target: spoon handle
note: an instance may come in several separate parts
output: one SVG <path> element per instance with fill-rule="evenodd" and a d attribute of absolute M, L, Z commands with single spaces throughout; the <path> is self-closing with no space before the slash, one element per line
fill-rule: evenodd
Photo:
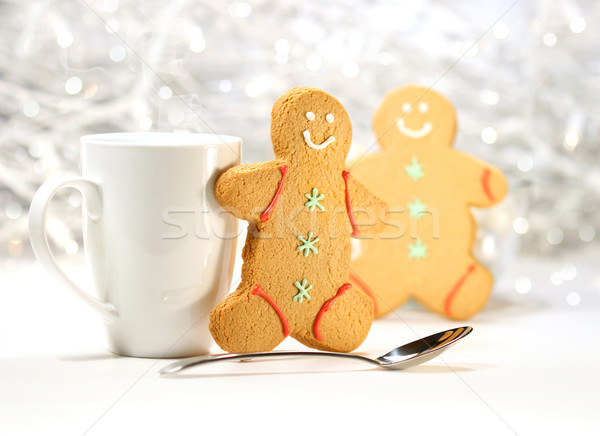
<path fill-rule="evenodd" d="M 237 354 L 228 354 L 213 356 L 209 355 L 192 357 L 177 361 L 165 367 L 159 371 L 160 375 L 164 375 L 173 374 L 191 367 L 199 365 L 230 360 L 237 361 L 267 359 L 275 357 L 319 356 L 328 357 L 335 357 L 350 358 L 364 361 L 376 365 L 380 365 L 375 361 L 361 355 L 331 352 L 309 351 L 272 351 L 268 352 L 264 352 Z"/>

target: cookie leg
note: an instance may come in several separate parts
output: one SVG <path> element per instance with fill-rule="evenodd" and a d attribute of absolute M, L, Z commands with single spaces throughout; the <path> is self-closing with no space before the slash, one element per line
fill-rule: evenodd
<path fill-rule="evenodd" d="M 356 273 L 350 273 L 349 278 L 350 282 L 353 286 L 366 294 L 372 300 L 373 304 L 374 316 L 376 317 L 380 315 L 382 310 L 381 308 L 383 305 L 381 300 L 378 295 L 372 287 L 367 284 L 363 277 Z"/>
<path fill-rule="evenodd" d="M 290 334 L 290 329 L 287 319 L 275 301 L 259 285 L 255 284 L 238 288 L 236 292 L 227 298 L 214 308 L 210 315 L 209 329 L 216 343 L 224 350 L 231 353 L 241 353 L 267 351 L 271 350 Z"/>
<path fill-rule="evenodd" d="M 432 280 L 428 280 L 424 286 L 415 297 L 419 302 L 431 310 L 452 319 L 460 320 L 469 318 L 481 310 L 488 300 L 492 290 L 493 280 L 491 273 L 472 258 L 466 256 L 464 262 L 452 263 L 451 267 L 443 268 Z"/>
<path fill-rule="evenodd" d="M 404 243 L 397 240 L 369 240 L 360 241 L 360 254 L 351 264 L 349 280 L 354 287 L 371 297 L 374 303 L 375 317 L 382 317 L 403 304 L 409 299 L 411 292 L 419 283 L 411 283 L 411 275 L 407 273 L 408 269 L 403 254 L 406 249 Z"/>
<path fill-rule="evenodd" d="M 348 283 L 339 288 L 335 296 L 325 302 L 316 315 L 313 325 L 311 337 L 297 339 L 311 347 L 326 351 L 349 352 L 355 349 L 363 342 L 367 335 L 373 320 L 373 303 L 370 297 L 352 287 L 353 286 Z"/>
<path fill-rule="evenodd" d="M 374 312 L 374 317 L 383 317 L 396 308 L 402 305 L 409 299 L 410 295 L 409 290 L 410 286 L 400 274 L 395 272 L 386 271 L 384 279 L 382 279 L 382 275 L 368 269 L 361 270 L 360 267 L 353 265 L 353 272 L 350 273 L 349 280 L 353 287 L 361 291 L 371 298 L 373 302 Z M 404 271 L 400 269 L 396 271 Z"/>

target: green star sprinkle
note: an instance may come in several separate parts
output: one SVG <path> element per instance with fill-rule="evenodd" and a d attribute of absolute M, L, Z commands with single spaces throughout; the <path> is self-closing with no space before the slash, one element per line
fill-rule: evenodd
<path fill-rule="evenodd" d="M 427 257 L 427 247 L 419 238 L 415 242 L 408 245 L 409 252 L 408 256 L 412 259 L 423 259 Z"/>
<path fill-rule="evenodd" d="M 419 218 L 427 211 L 427 208 L 425 204 L 423 204 L 419 198 L 415 197 L 413 201 L 407 205 L 408 207 L 409 212 L 410 216 L 418 219 Z"/>
<path fill-rule="evenodd" d="M 300 235 L 296 237 L 303 243 L 301 245 L 297 247 L 297 251 L 301 251 L 304 250 L 304 258 L 305 256 L 306 258 L 311 250 L 314 254 L 318 254 L 318 249 L 312 245 L 319 241 L 319 238 L 312 239 L 313 237 L 313 233 L 311 232 L 308 233 L 308 237 L 309 238 L 305 239 Z"/>
<path fill-rule="evenodd" d="M 319 203 L 320 200 L 324 198 L 324 194 L 319 194 L 317 188 L 313 188 L 312 191 L 312 195 L 308 194 L 305 194 L 305 197 L 310 201 L 307 201 L 304 205 L 309 208 L 310 212 L 314 211 L 315 207 L 318 207 L 321 211 L 325 210 L 324 206 Z"/>
<path fill-rule="evenodd" d="M 424 176 L 423 168 L 419 161 L 417 157 L 412 157 L 411 164 L 404 167 L 406 173 L 409 177 L 415 181 L 417 181 Z"/>
<path fill-rule="evenodd" d="M 293 297 L 293 301 L 298 301 L 300 304 L 303 300 L 303 298 L 307 298 L 307 301 L 311 299 L 311 297 L 308 293 L 308 291 L 312 289 L 312 285 L 307 285 L 307 280 L 303 278 L 302 283 L 296 281 L 294 284 L 298 290 L 299 291 L 296 296 Z"/>

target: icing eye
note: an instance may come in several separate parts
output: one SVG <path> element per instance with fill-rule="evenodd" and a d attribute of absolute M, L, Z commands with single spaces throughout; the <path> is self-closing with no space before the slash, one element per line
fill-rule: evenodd
<path fill-rule="evenodd" d="M 403 102 L 402 109 L 405 114 L 406 113 L 410 112 L 411 106 L 409 103 L 405 102 L 404 104 Z"/>
<path fill-rule="evenodd" d="M 428 110 L 428 104 L 425 102 L 420 102 L 418 108 L 419 106 L 419 111 L 422 113 L 426 113 Z"/>
<path fill-rule="evenodd" d="M 315 118 L 315 114 L 312 112 L 308 112 L 306 113 L 306 117 L 309 121 L 313 121 Z"/>
<path fill-rule="evenodd" d="M 332 114 L 327 114 L 326 116 L 326 120 L 328 123 L 332 123 L 334 120 L 334 115 Z"/>

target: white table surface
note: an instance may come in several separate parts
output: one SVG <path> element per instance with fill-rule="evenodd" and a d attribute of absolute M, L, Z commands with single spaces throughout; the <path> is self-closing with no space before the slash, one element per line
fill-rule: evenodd
<path fill-rule="evenodd" d="M 214 365 L 174 378 L 159 378 L 157 371 L 171 361 L 117 357 L 107 351 L 101 321 L 66 290 L 60 288 L 34 263 L 6 264 L 0 275 L 0 435 L 212 434 L 235 431 L 244 434 L 349 433 L 471 435 L 600 435 L 600 275 L 598 250 L 590 250 L 568 259 L 518 262 L 503 274 L 486 309 L 467 323 L 474 327 L 474 333 L 443 355 L 419 367 L 404 371 L 386 371 L 358 362 L 316 358 Z M 458 324 L 409 306 L 375 322 L 366 342 L 356 351 L 376 356 L 405 342 Z M 514 279 L 522 275 L 531 278 L 534 287 L 524 296 L 514 291 Z M 288 338 L 279 349 L 303 349 L 294 340 Z M 571 263 L 576 266 L 577 276 L 567 267 L 567 281 L 560 278 L 560 270 Z M 576 292 L 582 300 L 575 306 L 567 304 L 569 293 Z M 80 260 L 71 263 L 71 271 L 83 276 Z"/>

